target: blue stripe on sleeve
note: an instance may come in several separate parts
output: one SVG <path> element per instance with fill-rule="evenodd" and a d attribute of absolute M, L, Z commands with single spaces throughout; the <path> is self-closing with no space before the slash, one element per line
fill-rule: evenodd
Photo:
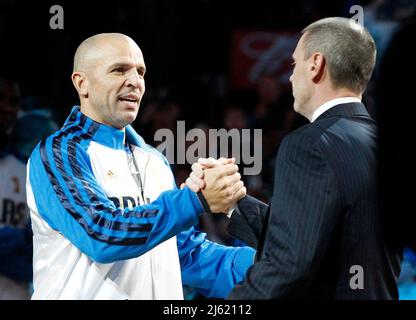
<path fill-rule="evenodd" d="M 81 143 L 87 143 L 88 136 L 93 134 L 93 123 L 81 121 L 76 125 L 70 125 L 40 143 L 32 154 L 30 161 L 29 179 L 34 195 L 39 213 L 52 228 L 61 232 L 82 251 L 88 255 L 94 260 L 101 262 L 110 262 L 139 256 L 169 238 L 197 223 L 198 213 L 202 213 L 202 208 L 195 194 L 189 189 L 169 191 L 164 192 L 151 204 L 123 210 L 117 209 L 112 201 L 106 197 L 105 193 L 97 183 L 92 173 L 88 155 L 81 145 L 73 142 L 73 138 L 79 136 Z"/>
<path fill-rule="evenodd" d="M 45 141 L 40 144 L 40 151 L 43 163 L 48 173 L 52 185 L 60 199 L 61 203 L 65 204 L 67 210 L 86 230 L 90 235 L 98 240 L 105 241 L 109 243 L 129 245 L 142 244 L 146 242 L 148 233 L 151 230 L 152 224 L 132 225 L 135 231 L 148 231 L 137 238 L 137 233 L 135 238 L 129 239 L 124 239 L 125 237 L 119 239 L 115 236 L 111 236 L 102 232 L 103 226 L 113 232 L 112 227 L 123 230 L 123 236 L 126 231 L 130 231 L 128 226 L 120 226 L 118 222 L 105 219 L 103 216 L 96 214 L 97 210 L 89 202 L 84 200 L 74 182 L 74 176 L 70 173 L 65 172 L 65 166 L 62 157 L 61 141 L 67 132 L 62 132 L 50 140 L 52 140 L 51 147 L 48 148 Z M 112 215 L 122 214 L 122 211 L 113 205 L 113 210 Z M 94 132 L 95 128 L 92 124 L 86 135 L 90 136 Z M 108 206 L 112 204 L 111 200 L 106 198 Z M 108 211 L 108 207 L 103 207 L 104 211 Z M 73 158 L 78 155 L 74 154 L 69 156 Z M 49 158 L 53 158 L 55 161 L 49 161 Z M 87 212 L 83 215 L 78 212 Z M 47 149 L 52 151 L 47 153 Z"/>
<path fill-rule="evenodd" d="M 64 180 L 60 174 L 54 172 L 59 171 L 64 174 L 64 178 L 68 181 L 70 180 L 62 170 L 62 164 L 58 162 L 55 165 L 49 161 L 46 149 L 46 142 L 45 140 L 40 143 L 40 154 L 49 179 L 55 192 L 59 199 L 59 201 L 70 215 L 80 224 L 91 237 L 98 240 L 107 242 L 111 244 L 129 245 L 142 244 L 146 242 L 147 237 L 141 237 L 137 239 L 128 239 L 112 237 L 95 231 L 101 224 L 105 225 L 106 221 L 102 220 L 100 215 L 94 215 L 93 220 L 89 219 L 92 223 L 92 225 L 78 212 L 72 203 L 75 202 L 77 204 L 77 209 L 81 210 L 86 204 L 89 208 L 88 204 L 84 203 L 75 189 L 68 188 L 66 184 L 61 181 Z M 73 195 L 73 201 L 69 199 Z"/>

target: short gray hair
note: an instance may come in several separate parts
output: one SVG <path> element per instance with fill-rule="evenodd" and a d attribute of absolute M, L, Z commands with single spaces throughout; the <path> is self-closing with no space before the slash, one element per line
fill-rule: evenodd
<path fill-rule="evenodd" d="M 305 36 L 303 41 L 305 56 L 307 60 L 314 52 L 319 52 L 324 56 L 332 82 L 335 88 L 347 88 L 356 93 L 363 93 L 374 69 L 376 57 L 376 48 L 374 40 L 367 30 L 352 19 L 335 17 L 318 20 L 306 27 L 301 33 Z"/>

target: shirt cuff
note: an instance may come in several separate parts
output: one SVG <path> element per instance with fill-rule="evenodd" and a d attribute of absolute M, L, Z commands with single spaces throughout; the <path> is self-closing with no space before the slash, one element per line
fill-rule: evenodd
<path fill-rule="evenodd" d="M 235 209 L 235 205 L 233 206 L 228 210 L 227 217 L 230 218 L 231 218 L 232 214 L 233 213 Z"/>

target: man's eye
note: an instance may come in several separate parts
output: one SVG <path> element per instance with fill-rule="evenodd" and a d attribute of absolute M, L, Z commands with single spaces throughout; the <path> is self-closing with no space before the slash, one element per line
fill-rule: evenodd
<path fill-rule="evenodd" d="M 123 68 L 115 68 L 115 70 L 114 68 L 112 72 L 121 73 L 125 72 L 124 71 Z"/>

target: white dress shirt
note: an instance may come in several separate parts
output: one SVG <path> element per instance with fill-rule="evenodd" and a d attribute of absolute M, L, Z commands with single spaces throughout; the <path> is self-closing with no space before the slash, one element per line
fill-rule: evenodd
<path fill-rule="evenodd" d="M 312 116 L 311 122 L 313 122 L 322 114 L 331 108 L 337 105 L 342 104 L 348 103 L 357 102 L 361 103 L 361 100 L 355 97 L 341 97 L 343 98 L 338 98 L 328 101 L 319 107 L 315 110 Z"/>

